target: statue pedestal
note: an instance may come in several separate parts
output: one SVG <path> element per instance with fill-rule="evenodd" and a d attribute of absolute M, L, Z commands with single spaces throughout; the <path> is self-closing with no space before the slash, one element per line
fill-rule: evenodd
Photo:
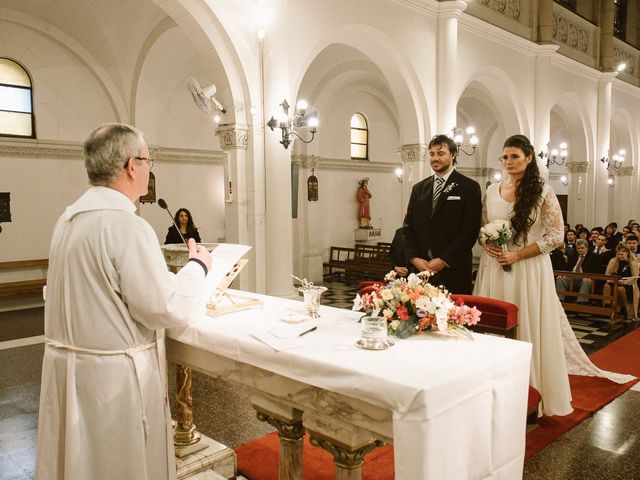
<path fill-rule="evenodd" d="M 176 459 L 178 480 L 187 479 L 231 479 L 236 477 L 236 456 L 234 451 L 228 447 L 220 443 L 201 434 L 201 438 L 198 444 L 203 444 L 207 447 L 198 451 Z"/>
<path fill-rule="evenodd" d="M 354 238 L 355 242 L 360 242 L 379 241 L 381 238 L 381 228 L 377 228 L 358 228 L 354 230 Z"/>

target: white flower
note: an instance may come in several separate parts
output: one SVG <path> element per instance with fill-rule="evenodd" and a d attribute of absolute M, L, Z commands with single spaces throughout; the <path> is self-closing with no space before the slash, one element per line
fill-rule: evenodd
<path fill-rule="evenodd" d="M 362 299 L 359 294 L 356 294 L 356 296 L 354 300 L 353 301 L 354 304 L 352 308 L 353 311 L 357 311 L 362 310 L 363 306 L 362 301 Z"/>
<path fill-rule="evenodd" d="M 391 290 L 387 289 L 383 289 L 381 292 L 382 299 L 386 301 L 390 300 L 393 298 L 393 294 Z"/>
<path fill-rule="evenodd" d="M 393 316 L 393 312 L 390 309 L 386 308 L 382 311 L 384 317 L 389 318 L 391 318 Z"/>
<path fill-rule="evenodd" d="M 394 281 L 396 278 L 396 273 L 395 271 L 391 271 L 387 273 L 384 278 L 385 281 Z"/>
<path fill-rule="evenodd" d="M 415 301 L 416 308 L 419 309 L 423 310 L 430 311 L 430 308 L 432 308 L 432 303 L 430 298 L 426 296 L 419 296 Z"/>
<path fill-rule="evenodd" d="M 395 331 L 399 327 L 400 323 L 400 320 L 393 320 L 390 324 L 390 328 Z"/>
<path fill-rule="evenodd" d="M 422 280 L 415 273 L 411 273 L 407 278 L 407 282 L 409 286 L 414 287 L 421 284 Z"/>

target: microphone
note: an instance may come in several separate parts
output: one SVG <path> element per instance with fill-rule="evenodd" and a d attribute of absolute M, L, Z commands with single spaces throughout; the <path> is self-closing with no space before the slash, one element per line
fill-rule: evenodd
<path fill-rule="evenodd" d="M 167 211 L 171 219 L 171 220 L 184 243 L 187 247 L 188 249 L 188 244 L 186 240 L 180 231 L 179 227 L 178 226 L 175 222 L 173 214 L 169 211 L 168 206 L 165 200 L 161 198 L 156 202 L 158 202 L 158 206 Z"/>

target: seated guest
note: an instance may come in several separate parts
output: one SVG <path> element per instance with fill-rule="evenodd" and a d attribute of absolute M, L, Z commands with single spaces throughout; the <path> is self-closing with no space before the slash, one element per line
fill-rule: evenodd
<path fill-rule="evenodd" d="M 393 269 L 399 276 L 408 276 L 408 266 L 409 262 L 406 257 L 404 243 L 403 228 L 398 228 L 394 235 L 389 252 L 390 257 Z"/>
<path fill-rule="evenodd" d="M 583 227 L 578 230 L 578 238 L 588 240 L 591 234 L 589 230 Z"/>
<path fill-rule="evenodd" d="M 605 234 L 607 237 L 607 248 L 614 250 L 616 249 L 617 245 L 623 241 L 623 236 L 621 232 L 617 232 L 617 222 L 610 222 L 605 228 Z"/>
<path fill-rule="evenodd" d="M 607 266 L 609 262 L 615 255 L 615 251 L 611 250 L 606 247 L 607 237 L 603 234 L 601 234 L 597 237 L 595 246 L 592 251 L 598 259 L 599 267 L 598 273 L 605 273 Z"/>
<path fill-rule="evenodd" d="M 626 236 L 625 245 L 629 248 L 630 252 L 630 258 L 632 259 L 636 259 L 638 246 L 638 237 L 632 234 L 629 234 Z"/>
<path fill-rule="evenodd" d="M 620 309 L 624 308 L 626 318 L 637 322 L 638 318 L 637 313 L 638 297 L 637 278 L 629 278 L 632 277 L 637 277 L 639 271 L 637 262 L 630 261 L 630 253 L 628 247 L 620 243 L 616 249 L 616 257 L 612 258 L 607 267 L 606 274 L 613 275 L 620 277 L 617 288 L 618 292 L 618 304 Z M 603 294 L 606 296 L 611 295 L 611 284 L 609 281 L 604 287 Z"/>
<path fill-rule="evenodd" d="M 186 240 L 193 238 L 197 243 L 201 243 L 200 236 L 198 230 L 195 226 L 190 212 L 185 208 L 180 208 L 176 213 L 174 218 L 175 224 L 179 227 L 180 231 L 178 231 L 174 225 L 170 226 L 165 240 L 165 244 L 176 244 L 183 243 L 182 236 Z"/>
<path fill-rule="evenodd" d="M 565 239 L 566 237 L 565 244 L 565 254 L 567 257 L 569 263 L 576 257 L 576 251 L 575 244 L 577 237 L 576 230 L 570 229 L 566 232 Z"/>
<path fill-rule="evenodd" d="M 589 250 L 587 241 L 579 238 L 576 242 L 576 254 L 575 262 L 569 261 L 567 266 L 570 271 L 577 273 L 597 273 L 599 265 L 599 259 Z M 556 290 L 560 292 L 568 291 L 571 285 L 571 291 L 578 289 L 580 293 L 586 294 L 590 292 L 592 280 L 588 278 L 581 279 L 577 278 L 570 279 L 560 275 L 556 280 Z M 588 303 L 587 297 L 582 297 L 578 296 L 576 303 Z M 559 297 L 561 301 L 564 301 L 564 295 L 560 294 Z"/>
<path fill-rule="evenodd" d="M 563 250 L 564 245 L 556 248 L 549 253 L 551 260 L 553 270 L 563 271 L 567 271 L 567 259 L 564 253 L 564 248 Z"/>
<path fill-rule="evenodd" d="M 595 247 L 598 235 L 602 234 L 604 232 L 603 231 L 602 227 L 595 227 L 591 229 L 591 234 L 590 241 L 593 247 L 594 245 Z"/>

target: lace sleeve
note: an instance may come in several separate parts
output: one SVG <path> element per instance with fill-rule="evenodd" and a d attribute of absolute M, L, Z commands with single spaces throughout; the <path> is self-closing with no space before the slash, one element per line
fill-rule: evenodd
<path fill-rule="evenodd" d="M 549 187 L 544 195 L 540 213 L 542 222 L 544 227 L 544 233 L 541 240 L 537 242 L 540 249 L 541 253 L 546 254 L 550 252 L 563 243 L 563 235 L 564 229 L 562 213 L 558 200 L 552 188 Z"/>
<path fill-rule="evenodd" d="M 487 203 L 487 191 L 483 194 L 482 203 L 482 212 L 481 216 L 482 222 L 481 226 L 485 226 L 488 222 Z"/>

